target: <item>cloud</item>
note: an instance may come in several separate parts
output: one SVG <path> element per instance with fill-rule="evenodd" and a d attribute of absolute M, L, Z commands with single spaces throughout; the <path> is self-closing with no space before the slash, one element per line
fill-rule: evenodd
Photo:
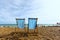
<path fill-rule="evenodd" d="M 26 18 L 26 20 L 27 22 L 28 19 L 27 18 L 32 17 L 34 17 L 37 18 L 35 17 L 39 18 L 38 21 L 38 23 L 43 24 L 53 24 L 60 21 L 59 17 L 58 17 L 60 14 L 60 10 L 59 12 L 60 8 L 60 1 L 59 3 L 60 0 L 0 0 L 0 24 L 3 23 L 4 24 L 5 23 L 9 24 L 7 23 L 11 24 L 12 22 L 12 24 L 16 23 L 15 17 L 16 18 Z"/>
<path fill-rule="evenodd" d="M 27 1 L 29 0 L 0 0 L 0 18 L 2 23 L 3 21 L 3 25 L 5 23 L 9 24 L 7 23 L 16 23 L 15 20 L 16 17 L 24 16 L 22 15 L 25 14 L 23 15 L 28 14 L 26 13 L 28 10 L 32 10 L 30 8 L 30 5 L 29 4 L 33 1 L 31 0 Z M 5 22 L 5 20 L 6 20 L 6 21 Z"/>
<path fill-rule="evenodd" d="M 4 24 L 5 23 L 9 24 L 7 23 L 15 23 L 15 18 L 18 17 L 19 17 L 24 14 L 24 10 L 26 10 L 24 8 L 25 6 L 23 2 L 25 1 L 19 0 L 16 1 L 16 0 L 11 1 L 13 0 L 0 0 L 0 19 L 2 19 L 0 21 Z M 6 21 L 5 22 L 5 20 L 6 20 Z"/>

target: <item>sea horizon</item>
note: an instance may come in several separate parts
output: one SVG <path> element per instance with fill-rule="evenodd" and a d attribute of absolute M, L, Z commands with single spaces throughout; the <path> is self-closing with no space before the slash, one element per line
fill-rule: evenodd
<path fill-rule="evenodd" d="M 36 24 L 41 26 L 43 25 L 44 26 L 56 26 L 58 24 Z M 0 24 L 0 26 L 17 26 L 17 24 Z M 29 24 L 24 24 L 27 25 Z"/>

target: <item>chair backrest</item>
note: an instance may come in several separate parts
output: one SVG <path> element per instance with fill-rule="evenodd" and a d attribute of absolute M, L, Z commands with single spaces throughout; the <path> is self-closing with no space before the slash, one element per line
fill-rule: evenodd
<path fill-rule="evenodd" d="M 37 26 L 37 18 L 28 18 L 28 25 L 29 29 L 35 29 Z"/>
<path fill-rule="evenodd" d="M 17 24 L 19 28 L 24 28 L 25 24 L 25 19 L 16 19 Z"/>

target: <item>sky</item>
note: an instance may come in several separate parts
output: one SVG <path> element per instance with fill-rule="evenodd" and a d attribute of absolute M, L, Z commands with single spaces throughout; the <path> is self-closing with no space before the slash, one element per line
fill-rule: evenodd
<path fill-rule="evenodd" d="M 26 22 L 24 23 L 28 23 L 28 18 L 38 18 L 38 19 L 37 23 L 40 24 L 57 24 L 55 23 L 60 22 L 60 0 L 0 0 L 0 24 L 16 24 L 16 18 L 25 18 L 25 19 Z"/>

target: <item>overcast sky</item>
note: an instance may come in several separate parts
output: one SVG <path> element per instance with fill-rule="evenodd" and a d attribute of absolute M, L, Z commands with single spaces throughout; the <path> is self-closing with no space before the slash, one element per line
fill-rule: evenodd
<path fill-rule="evenodd" d="M 26 22 L 27 24 L 27 20 L 29 17 L 34 18 L 38 18 L 38 23 L 41 24 L 57 24 L 55 23 L 60 22 L 60 0 L 0 0 L 0 24 L 16 24 L 16 22 L 15 18 L 26 18 Z"/>

